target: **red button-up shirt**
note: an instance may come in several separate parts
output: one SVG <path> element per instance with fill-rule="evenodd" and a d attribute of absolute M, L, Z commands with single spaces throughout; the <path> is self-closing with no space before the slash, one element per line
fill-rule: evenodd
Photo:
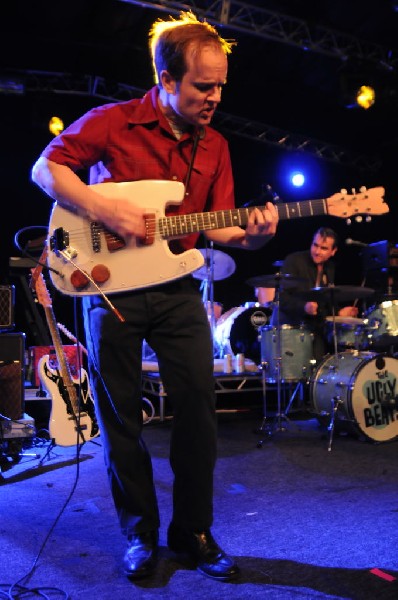
<path fill-rule="evenodd" d="M 185 183 L 193 150 L 193 135 L 185 132 L 179 140 L 174 135 L 167 120 L 158 107 L 158 90 L 155 85 L 143 98 L 94 108 L 72 124 L 60 135 L 52 140 L 41 154 L 50 160 L 69 167 L 76 172 L 82 169 L 90 169 L 89 183 L 133 181 L 147 179 L 173 180 Z M 210 127 L 206 127 L 204 137 L 199 140 L 186 196 L 181 205 L 172 205 L 167 208 L 167 215 L 184 214 L 234 208 L 234 188 L 229 149 L 225 138 Z M 194 247 L 199 234 L 192 234 L 178 241 L 182 251 Z"/>

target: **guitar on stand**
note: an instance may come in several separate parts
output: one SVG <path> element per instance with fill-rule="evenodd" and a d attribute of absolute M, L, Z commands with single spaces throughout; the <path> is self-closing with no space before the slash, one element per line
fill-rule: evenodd
<path fill-rule="evenodd" d="M 64 446 L 72 446 L 78 443 L 84 443 L 91 440 L 99 435 L 99 428 L 96 417 L 94 404 L 91 393 L 88 376 L 85 370 L 81 368 L 78 377 L 72 377 L 70 367 L 66 358 L 59 331 L 58 325 L 53 311 L 51 299 L 45 283 L 43 275 L 32 270 L 32 276 L 38 301 L 43 307 L 55 351 L 57 362 L 57 366 L 51 366 L 50 355 L 43 355 L 38 364 L 38 372 L 41 383 L 52 399 L 49 426 L 50 435 L 57 445 Z"/>

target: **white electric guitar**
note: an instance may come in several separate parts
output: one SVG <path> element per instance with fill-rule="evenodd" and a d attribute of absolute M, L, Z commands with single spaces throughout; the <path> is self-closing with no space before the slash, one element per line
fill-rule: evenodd
<path fill-rule="evenodd" d="M 65 355 L 57 324 L 52 307 L 51 300 L 42 273 L 35 278 L 35 289 L 38 300 L 43 306 L 54 346 L 57 362 L 56 366 L 50 366 L 50 355 L 44 355 L 38 362 L 38 372 L 41 383 L 52 399 L 49 423 L 49 430 L 51 438 L 60 446 L 70 446 L 86 442 L 99 435 L 99 427 L 96 419 L 95 410 L 88 377 L 86 372 L 82 367 L 77 377 L 72 377 L 69 365 Z"/>
<path fill-rule="evenodd" d="M 165 208 L 171 204 L 181 204 L 184 197 L 185 188 L 181 182 L 157 180 L 143 180 L 141 181 L 116 183 L 110 182 L 92 185 L 93 189 L 105 196 L 131 198 L 132 202 L 146 209 L 146 238 L 143 242 L 132 236 L 125 240 L 108 230 L 99 222 L 79 216 L 55 203 L 52 210 L 49 226 L 48 245 L 48 263 L 53 284 L 63 294 L 74 296 L 98 294 L 100 289 L 104 294 L 109 294 L 148 287 L 180 278 L 193 272 L 203 265 L 205 259 L 198 249 L 189 250 L 177 255 L 171 252 L 168 245 L 169 239 L 203 231 L 234 226 L 245 226 L 254 207 L 172 216 L 165 216 Z M 337 193 L 328 198 L 276 204 L 280 220 L 326 215 L 347 219 L 362 215 L 381 215 L 389 212 L 388 205 L 384 203 L 384 188 L 377 187 L 355 194 Z"/>

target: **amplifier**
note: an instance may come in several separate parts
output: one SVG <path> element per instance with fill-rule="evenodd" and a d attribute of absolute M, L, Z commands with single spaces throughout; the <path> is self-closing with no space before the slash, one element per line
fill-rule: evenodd
<path fill-rule="evenodd" d="M 35 437 L 36 433 L 35 420 L 28 414 L 24 413 L 19 420 L 11 421 L 0 421 L 0 439 L 23 438 L 31 438 Z"/>
<path fill-rule="evenodd" d="M 8 286 L 0 286 L 0 331 L 5 331 L 10 330 L 14 328 L 14 316 L 15 294 L 15 288 L 12 284 Z"/>
<path fill-rule="evenodd" d="M 0 333 L 0 414 L 10 419 L 17 420 L 21 418 L 24 412 L 25 363 L 25 333 Z"/>

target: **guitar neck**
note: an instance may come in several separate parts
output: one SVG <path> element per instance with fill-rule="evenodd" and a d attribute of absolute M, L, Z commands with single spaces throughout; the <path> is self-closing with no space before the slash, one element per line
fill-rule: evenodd
<path fill-rule="evenodd" d="M 63 347 L 58 328 L 56 319 L 53 310 L 51 306 L 44 306 L 46 318 L 55 350 L 60 374 L 64 384 L 68 392 L 71 405 L 75 414 L 79 412 L 78 401 L 76 391 Z"/>
<path fill-rule="evenodd" d="M 192 233 L 196 233 L 207 230 L 220 229 L 235 226 L 246 226 L 250 214 L 256 207 L 245 207 L 211 212 L 187 214 L 164 217 L 159 220 L 159 230 L 162 237 L 167 238 L 177 235 L 184 235 Z M 297 202 L 275 204 L 280 220 L 284 220 L 328 214 L 326 199 L 316 199 Z M 265 207 L 258 207 L 260 210 Z"/>

